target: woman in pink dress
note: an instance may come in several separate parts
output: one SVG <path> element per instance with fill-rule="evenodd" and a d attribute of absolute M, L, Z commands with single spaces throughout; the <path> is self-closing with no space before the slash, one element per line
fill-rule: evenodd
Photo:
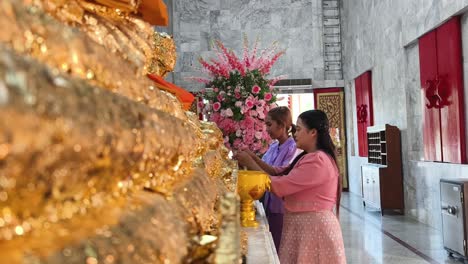
<path fill-rule="evenodd" d="M 297 147 L 304 150 L 288 167 L 275 167 L 264 170 L 275 176 L 270 176 L 271 180 L 272 192 L 284 200 L 285 211 L 282 236 L 279 256 L 281 264 L 296 263 L 346 263 L 342 234 L 338 219 L 339 205 L 341 194 L 341 181 L 336 163 L 335 148 L 329 133 L 329 125 L 327 115 L 321 110 L 310 110 L 303 113 L 298 117 L 295 136 Z M 246 153 L 239 153 L 237 157 L 240 164 L 258 170 L 263 169 Z"/>

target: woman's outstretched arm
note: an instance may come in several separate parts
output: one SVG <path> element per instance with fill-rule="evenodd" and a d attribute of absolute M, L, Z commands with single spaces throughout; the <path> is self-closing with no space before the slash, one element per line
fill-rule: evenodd
<path fill-rule="evenodd" d="M 235 157 L 238 161 L 240 166 L 244 166 L 248 168 L 246 169 L 253 170 L 261 170 L 265 172 L 270 175 L 276 175 L 278 170 L 274 167 L 266 163 L 253 153 L 251 154 L 246 151 L 242 151 L 238 153 Z"/>

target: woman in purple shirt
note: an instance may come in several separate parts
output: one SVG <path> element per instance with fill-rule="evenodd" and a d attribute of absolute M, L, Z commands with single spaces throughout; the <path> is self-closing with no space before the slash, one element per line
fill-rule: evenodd
<path fill-rule="evenodd" d="M 284 167 L 288 165 L 296 152 L 296 145 L 294 140 L 290 135 L 292 124 L 292 116 L 289 108 L 282 106 L 270 109 L 265 120 L 267 131 L 271 138 L 275 140 L 261 159 L 251 152 L 247 151 L 250 156 L 255 160 L 257 164 L 265 163 L 271 166 L 278 167 Z M 282 199 L 270 192 L 266 192 L 264 200 L 264 207 L 265 207 L 270 229 L 277 251 L 279 250 L 282 232 L 284 208 Z"/>
<path fill-rule="evenodd" d="M 239 152 L 236 157 L 241 166 L 246 166 L 250 169 L 257 170 L 263 170 L 270 175 L 272 192 L 284 199 L 285 212 L 281 246 L 279 252 L 279 259 L 282 264 L 312 263 L 321 263 L 346 264 L 346 258 L 342 234 L 338 217 L 340 205 L 341 189 L 341 180 L 336 161 L 335 147 L 329 133 L 329 122 L 326 114 L 320 110 L 311 110 L 301 113 L 298 118 L 295 135 L 296 145 L 304 151 L 287 167 L 269 167 L 264 164 L 257 164 L 247 153 Z"/>

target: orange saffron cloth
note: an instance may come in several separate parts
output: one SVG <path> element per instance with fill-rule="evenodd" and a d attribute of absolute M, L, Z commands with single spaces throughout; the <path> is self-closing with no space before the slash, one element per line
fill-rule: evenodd
<path fill-rule="evenodd" d="M 168 16 L 167 8 L 163 0 L 143 0 L 140 5 L 138 10 L 144 20 L 152 25 L 164 26 L 168 26 L 169 21 Z"/>
<path fill-rule="evenodd" d="M 148 74 L 148 77 L 155 82 L 156 86 L 161 89 L 171 93 L 175 95 L 179 100 L 182 103 L 184 110 L 188 110 L 192 104 L 192 103 L 194 99 L 194 95 L 182 88 L 176 85 L 166 81 L 161 77 L 157 75 L 153 74 Z"/>

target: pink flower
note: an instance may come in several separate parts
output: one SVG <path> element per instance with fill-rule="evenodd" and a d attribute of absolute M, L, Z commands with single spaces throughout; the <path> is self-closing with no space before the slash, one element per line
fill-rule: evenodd
<path fill-rule="evenodd" d="M 247 109 L 251 109 L 255 104 L 256 103 L 256 99 L 251 96 L 250 96 L 246 99 L 245 103 L 245 107 L 246 105 Z"/>
<path fill-rule="evenodd" d="M 215 87 L 216 88 L 213 88 L 214 93 L 215 92 L 218 92 L 219 90 L 219 89 Z"/>
<path fill-rule="evenodd" d="M 238 85 L 234 90 L 236 94 L 237 93 L 240 93 L 241 89 Z"/>
<path fill-rule="evenodd" d="M 236 131 L 236 135 L 237 137 L 241 137 L 242 135 L 242 131 L 243 130 L 239 129 Z"/>
<path fill-rule="evenodd" d="M 242 141 L 239 139 L 235 139 L 233 143 L 233 147 L 236 149 L 240 149 L 241 147 Z"/>
<path fill-rule="evenodd" d="M 262 143 L 260 142 L 256 142 L 252 144 L 252 149 L 255 151 L 257 151 L 261 149 L 262 145 Z"/>
<path fill-rule="evenodd" d="M 219 113 L 212 113 L 210 116 L 209 120 L 212 122 L 218 123 L 220 121 L 221 117 Z"/>
<path fill-rule="evenodd" d="M 218 94 L 217 98 L 219 102 L 223 101 L 224 99 L 222 94 Z"/>
<path fill-rule="evenodd" d="M 258 100 L 256 104 L 258 106 L 256 107 L 261 107 L 262 108 L 266 105 L 266 101 L 261 99 L 262 100 Z"/>
<path fill-rule="evenodd" d="M 205 105 L 204 105 L 203 101 L 198 101 L 197 105 L 199 109 L 203 109 Z"/>
<path fill-rule="evenodd" d="M 243 103 L 240 101 L 236 101 L 235 104 L 235 106 L 240 108 L 240 106 L 241 108 Z"/>
<path fill-rule="evenodd" d="M 242 143 L 241 144 L 239 149 L 241 150 L 244 150 L 249 149 L 249 145 L 248 147 L 244 142 Z"/>
<path fill-rule="evenodd" d="M 255 130 L 261 131 L 265 130 L 266 126 L 263 120 L 259 119 L 260 118 L 255 118 L 254 120 L 255 126 Z"/>
<path fill-rule="evenodd" d="M 258 131 L 256 131 L 255 134 L 255 138 L 260 139 L 262 139 L 262 132 Z"/>
<path fill-rule="evenodd" d="M 261 89 L 258 85 L 254 85 L 252 89 L 252 93 L 257 94 L 261 91 Z"/>
<path fill-rule="evenodd" d="M 221 104 L 218 102 L 217 102 L 213 104 L 213 109 L 214 111 L 218 111 L 221 107 Z"/>
<path fill-rule="evenodd" d="M 235 92 L 235 97 L 236 99 L 240 99 L 241 98 L 241 94 L 237 92 Z"/>
<path fill-rule="evenodd" d="M 257 111 L 258 115 L 257 113 L 258 118 L 263 119 L 265 119 L 265 114 L 262 108 L 260 111 L 257 107 Z"/>
<path fill-rule="evenodd" d="M 225 113 L 227 117 L 232 117 L 233 115 L 233 111 L 229 108 L 225 110 L 227 111 Z"/>
<path fill-rule="evenodd" d="M 225 135 L 228 134 L 234 133 L 236 130 L 235 125 L 235 121 L 230 118 L 224 118 L 224 119 L 220 121 L 217 123 L 218 125 Z"/>
<path fill-rule="evenodd" d="M 270 101 L 272 98 L 273 97 L 271 93 L 266 93 L 264 97 L 265 101 Z"/>
<path fill-rule="evenodd" d="M 244 143 L 249 145 L 253 143 L 254 137 L 255 136 L 253 130 L 246 130 L 246 132 L 243 136 Z"/>
<path fill-rule="evenodd" d="M 241 121 L 242 125 L 243 126 L 245 130 L 244 131 L 248 130 L 252 130 L 254 126 L 254 122 L 255 123 L 254 119 L 248 116 L 243 120 Z"/>

